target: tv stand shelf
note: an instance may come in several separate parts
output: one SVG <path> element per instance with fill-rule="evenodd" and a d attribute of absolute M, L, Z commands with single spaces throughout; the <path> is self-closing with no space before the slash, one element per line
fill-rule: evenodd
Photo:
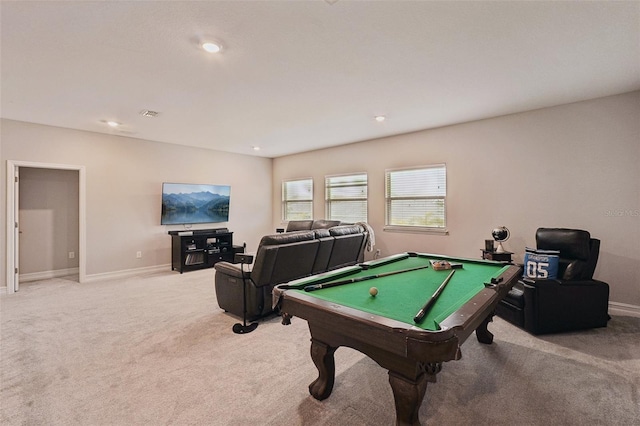
<path fill-rule="evenodd" d="M 187 231 L 169 231 L 168 233 L 172 238 L 172 270 L 177 270 L 181 273 L 188 271 L 213 267 L 216 262 L 223 261 L 233 262 L 235 253 L 239 252 L 243 252 L 243 247 L 233 246 L 233 232 L 229 232 L 227 228 L 218 228 L 214 229 L 206 229 Z"/>

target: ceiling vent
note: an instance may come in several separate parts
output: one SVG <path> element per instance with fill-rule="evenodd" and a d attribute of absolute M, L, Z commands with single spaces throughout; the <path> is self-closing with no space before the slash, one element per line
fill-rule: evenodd
<path fill-rule="evenodd" d="M 150 110 L 142 110 L 139 114 L 145 117 L 155 117 L 159 115 L 159 112 Z"/>

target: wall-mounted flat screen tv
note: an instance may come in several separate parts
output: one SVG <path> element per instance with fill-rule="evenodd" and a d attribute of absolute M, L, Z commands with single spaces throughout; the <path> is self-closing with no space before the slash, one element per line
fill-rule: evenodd
<path fill-rule="evenodd" d="M 230 186 L 226 185 L 194 184 L 163 183 L 162 190 L 162 204 L 161 225 L 228 222 L 229 216 Z"/>

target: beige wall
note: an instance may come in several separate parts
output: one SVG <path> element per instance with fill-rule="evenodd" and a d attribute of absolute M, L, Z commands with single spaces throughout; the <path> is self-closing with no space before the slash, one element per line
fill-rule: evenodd
<path fill-rule="evenodd" d="M 2 223 L 6 224 L 6 174 L 7 160 L 86 166 L 87 276 L 169 264 L 171 260 L 169 230 L 184 228 L 180 226 L 160 226 L 161 182 L 231 184 L 230 218 L 228 223 L 194 226 L 194 228 L 227 227 L 234 232 L 234 244 L 246 241 L 250 250 L 255 248 L 261 236 L 272 231 L 271 208 L 272 159 L 268 159 L 153 142 L 132 138 L 92 133 L 1 119 L 0 137 L 2 166 L 0 190 Z M 2 285 L 6 287 L 6 243 L 1 246 L 1 267 Z M 2 242 L 6 241 L 6 227 L 2 225 Z M 136 259 L 136 251 L 143 251 L 142 259 Z"/>
<path fill-rule="evenodd" d="M 57 170 L 20 167 L 19 190 L 20 197 L 19 206 L 20 240 L 20 274 L 22 279 L 25 274 L 34 274 L 55 271 L 65 271 L 78 268 L 79 232 L 79 210 L 78 205 L 79 173 L 75 170 Z M 75 257 L 69 258 L 69 252 L 73 252 Z"/>
<path fill-rule="evenodd" d="M 410 250 L 438 252 L 478 258 L 483 243 L 494 226 L 506 225 L 513 235 L 505 245 L 521 262 L 524 246 L 533 246 L 535 230 L 538 226 L 583 227 L 602 240 L 601 257 L 595 276 L 611 284 L 611 301 L 640 307 L 640 100 L 640 91 L 611 97 L 337 147 L 272 160 L 6 120 L 0 120 L 0 173 L 1 223 L 6 223 L 6 160 L 85 165 L 87 181 L 87 275 L 91 275 L 167 264 L 170 260 L 168 230 L 179 228 L 159 226 L 161 181 L 225 184 L 232 185 L 231 218 L 227 226 L 234 231 L 235 243 L 247 242 L 250 250 L 255 249 L 260 237 L 280 225 L 281 180 L 309 176 L 314 177 L 315 218 L 324 218 L 323 185 L 325 175 L 367 171 L 369 178 L 369 221 L 376 232 L 376 247 L 385 255 Z M 438 163 L 447 163 L 448 185 L 448 236 L 384 232 L 384 169 Z M 0 271 L 5 286 L 6 246 L 2 243 Z M 143 251 L 143 259 L 134 258 L 137 250 Z M 5 242 L 6 226 L 0 232 Z"/>
<path fill-rule="evenodd" d="M 596 276 L 611 285 L 611 301 L 640 306 L 640 91 L 627 94 L 369 141 L 274 159 L 273 167 L 273 208 L 274 226 L 280 224 L 281 180 L 303 177 L 314 177 L 314 218 L 324 218 L 324 175 L 367 171 L 369 182 L 369 221 L 375 230 L 376 246 L 383 256 L 405 251 L 424 251 L 478 258 L 484 242 L 494 227 L 504 225 L 511 229 L 511 237 L 504 248 L 516 252 L 516 261 L 522 261 L 524 246 L 535 246 L 535 230 L 539 227 L 569 227 L 589 230 L 594 237 L 603 240 Z M 446 162 L 448 181 L 447 213 L 449 236 L 384 231 L 384 169 Z"/>

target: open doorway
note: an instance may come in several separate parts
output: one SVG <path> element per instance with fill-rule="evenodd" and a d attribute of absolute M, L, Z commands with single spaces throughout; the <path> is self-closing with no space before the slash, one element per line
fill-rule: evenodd
<path fill-rule="evenodd" d="M 79 175 L 77 170 L 66 170 L 42 168 L 19 167 L 19 202 L 18 206 L 19 216 L 19 265 L 20 283 L 62 277 L 74 281 L 79 281 L 78 255 L 79 249 Z"/>
<path fill-rule="evenodd" d="M 20 277 L 23 273 L 31 279 L 47 278 L 59 275 L 76 274 L 78 282 L 84 282 L 86 274 L 86 257 L 85 174 L 84 166 L 78 166 L 12 161 L 7 161 L 7 292 L 12 293 L 19 290 Z M 26 181 L 21 183 L 23 172 Z M 21 250 L 23 243 L 27 246 Z M 27 227 L 23 232 L 23 225 Z"/>

